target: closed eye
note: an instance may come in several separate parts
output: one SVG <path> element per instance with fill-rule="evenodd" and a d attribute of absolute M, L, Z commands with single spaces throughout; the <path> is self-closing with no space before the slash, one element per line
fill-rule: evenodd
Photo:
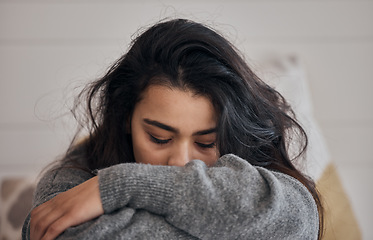
<path fill-rule="evenodd" d="M 172 140 L 170 139 L 161 139 L 157 138 L 150 134 L 149 133 L 150 139 L 151 141 L 157 144 L 163 145 L 161 144 L 166 144 Z"/>
<path fill-rule="evenodd" d="M 215 142 L 213 142 L 209 144 L 205 144 L 197 142 L 196 143 L 197 145 L 202 148 L 211 148 L 215 147 Z"/>

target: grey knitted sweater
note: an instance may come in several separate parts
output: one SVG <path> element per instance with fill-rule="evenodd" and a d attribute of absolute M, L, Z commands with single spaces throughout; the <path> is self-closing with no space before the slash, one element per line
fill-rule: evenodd
<path fill-rule="evenodd" d="M 183 167 L 167 166 L 158 166 L 130 163 L 116 165 L 98 171 L 100 192 L 104 211 L 104 215 L 78 226 L 67 229 L 58 239 L 317 239 L 319 224 L 317 208 L 312 196 L 302 184 L 290 176 L 252 165 L 235 155 L 230 154 L 221 156 L 214 167 L 207 167 L 202 161 L 194 160 Z M 60 168 L 59 170 L 47 172 L 38 184 L 34 199 L 34 207 L 67 190 L 89 179 L 92 175 L 83 170 L 68 168 Z M 28 216 L 23 226 L 23 239 L 29 239 L 29 228 L 30 216 Z"/>

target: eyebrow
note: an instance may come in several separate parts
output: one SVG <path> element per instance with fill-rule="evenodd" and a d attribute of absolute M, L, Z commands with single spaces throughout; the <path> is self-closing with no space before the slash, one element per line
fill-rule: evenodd
<path fill-rule="evenodd" d="M 179 133 L 179 130 L 175 128 L 157 121 L 153 120 L 151 120 L 146 118 L 142 120 L 146 123 L 146 124 L 154 126 L 162 129 L 168 131 L 175 133 Z M 209 129 L 198 131 L 194 133 L 193 132 L 193 136 L 198 136 L 205 135 L 213 133 L 214 133 L 218 130 L 216 128 L 213 128 Z"/>

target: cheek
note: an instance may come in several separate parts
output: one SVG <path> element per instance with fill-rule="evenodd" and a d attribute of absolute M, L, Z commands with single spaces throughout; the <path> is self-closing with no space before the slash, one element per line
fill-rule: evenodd
<path fill-rule="evenodd" d="M 200 159 L 204 162 L 205 162 L 206 165 L 210 167 L 213 166 L 214 166 L 218 159 L 219 158 L 219 154 L 217 150 L 214 150 L 210 149 L 212 150 L 208 153 L 203 154 Z"/>

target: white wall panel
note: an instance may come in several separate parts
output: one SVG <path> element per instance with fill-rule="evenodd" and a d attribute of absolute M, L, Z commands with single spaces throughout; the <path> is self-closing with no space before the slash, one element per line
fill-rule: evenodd
<path fill-rule="evenodd" d="M 173 15 L 192 17 L 203 20 L 209 19 L 218 23 L 222 23 L 228 28 L 236 29 L 239 35 L 255 39 L 268 38 L 284 38 L 291 40 L 300 38 L 307 41 L 322 37 L 337 39 L 335 37 L 369 38 L 373 37 L 373 28 L 369 27 L 373 19 L 371 12 L 373 8 L 373 1 L 362 1 L 357 4 L 353 1 L 297 1 L 253 1 L 249 2 L 241 1 L 222 1 L 218 3 L 195 1 L 177 1 L 145 1 L 127 2 L 113 1 L 109 3 L 105 2 L 84 3 L 62 2 L 38 2 L 26 1 L 20 4 L 7 2 L 2 4 L 0 11 L 0 25 L 1 39 L 9 41 L 25 39 L 33 40 L 38 39 L 54 39 L 60 41 L 68 39 L 82 39 L 95 41 L 108 38 L 121 39 L 135 32 L 138 27 L 152 22 L 166 16 Z"/>
<path fill-rule="evenodd" d="M 372 92 L 373 86 L 373 42 L 357 42 L 341 43 L 337 42 L 317 43 L 299 42 L 291 44 L 285 43 L 279 43 L 275 41 L 271 43 L 252 43 L 248 41 L 242 44 L 250 63 L 255 67 L 256 59 L 264 53 L 293 54 L 299 57 L 303 65 L 309 84 L 312 94 L 315 115 L 320 122 L 326 122 L 336 124 L 351 124 L 355 121 L 362 122 L 373 122 L 373 96 Z"/>
<path fill-rule="evenodd" d="M 61 131 L 57 131 L 50 129 L 45 129 L 36 127 L 36 129 L 28 128 L 30 129 L 21 129 L 8 131 L 8 130 L 1 129 L 0 147 L 0 151 L 2 154 L 2 159 L 1 164 L 6 165 L 15 165 L 22 166 L 24 163 L 26 166 L 35 165 L 45 165 L 48 163 L 53 161 L 58 155 L 63 153 L 67 148 L 68 141 L 66 141 L 66 135 Z"/>
<path fill-rule="evenodd" d="M 373 188 L 370 186 L 372 182 L 372 175 L 373 167 L 364 165 L 357 165 L 353 163 L 347 165 L 339 166 L 338 169 L 344 187 L 348 195 L 360 226 L 362 233 L 363 239 L 368 240 L 373 239 L 372 223 L 373 209 L 372 200 L 373 202 Z"/>
<path fill-rule="evenodd" d="M 373 128 L 372 124 L 364 123 L 360 123 L 356 122 L 358 123 L 347 125 L 325 125 L 321 125 L 323 129 L 323 133 L 328 145 L 331 155 L 332 160 L 335 161 L 336 165 L 340 165 L 345 166 L 345 165 L 365 167 L 373 167 L 373 155 L 368 153 L 372 147 Z"/>
<path fill-rule="evenodd" d="M 46 120 L 55 118 L 60 112 L 69 110 L 64 103 L 72 101 L 74 93 L 77 94 L 77 91 L 73 91 L 75 86 L 83 85 L 83 83 L 95 79 L 102 74 L 111 63 L 124 51 L 122 46 L 109 45 L 89 46 L 33 46 L 0 46 L 0 111 L 1 113 L 0 124 L 11 123 L 39 122 L 41 120 Z"/>

